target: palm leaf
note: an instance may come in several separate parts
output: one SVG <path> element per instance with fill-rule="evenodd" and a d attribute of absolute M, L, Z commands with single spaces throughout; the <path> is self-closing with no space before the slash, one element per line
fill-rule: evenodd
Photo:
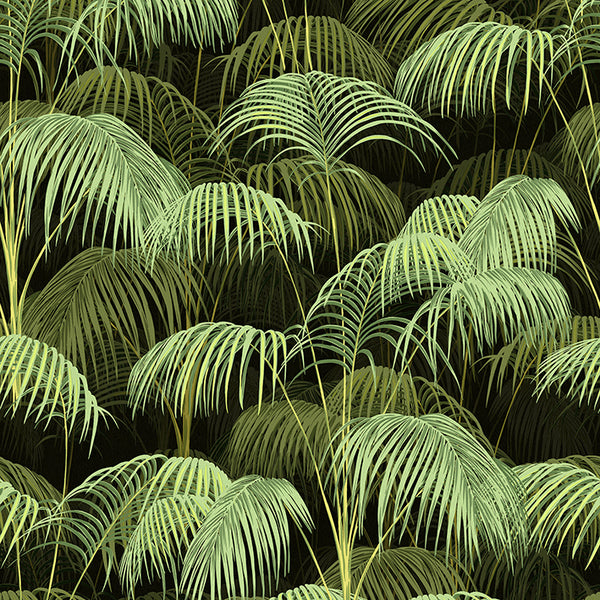
<path fill-rule="evenodd" d="M 182 587 L 198 597 L 209 582 L 211 599 L 215 597 L 223 598 L 223 586 L 228 596 L 256 594 L 258 581 L 262 590 L 269 589 L 273 576 L 277 582 L 280 571 L 289 571 L 289 537 L 288 514 L 298 526 L 313 528 L 312 519 L 302 498 L 288 481 L 281 479 L 267 479 L 257 476 L 248 476 L 235 481 L 215 502 L 186 553 L 182 575 Z"/>
<path fill-rule="evenodd" d="M 57 587 L 47 588 L 41 587 L 30 590 L 20 590 L 14 591 L 10 590 L 0 592 L 0 600 L 42 600 L 46 599 L 55 600 L 86 600 L 81 596 Z"/>
<path fill-rule="evenodd" d="M 100 417 L 106 421 L 108 413 L 98 405 L 95 398 L 88 388 L 87 381 L 74 365 L 54 348 L 46 344 L 23 335 L 14 334 L 0 338 L 0 375 L 2 379 L 0 385 L 5 390 L 0 401 L 0 408 L 4 408 L 14 413 L 20 407 L 25 407 L 24 420 L 33 415 L 36 423 L 45 422 L 44 428 L 48 427 L 53 420 L 58 419 L 69 434 L 79 427 L 81 442 L 89 434 L 91 452 Z"/>
<path fill-rule="evenodd" d="M 400 101 L 416 107 L 439 106 L 443 116 L 449 114 L 452 106 L 456 114 L 474 115 L 490 106 L 495 111 L 497 105 L 496 90 L 500 77 L 507 79 L 504 100 L 509 109 L 514 73 L 525 67 L 525 88 L 522 95 L 523 111 L 527 110 L 531 91 L 537 82 L 541 101 L 541 91 L 544 86 L 545 72 L 553 58 L 555 42 L 550 33 L 538 30 L 530 31 L 516 25 L 507 25 L 495 22 L 481 23 L 467 23 L 439 35 L 434 39 L 423 44 L 402 63 L 398 71 L 395 84 L 395 95 Z"/>
<path fill-rule="evenodd" d="M 460 568 L 448 564 L 440 557 L 433 553 L 418 547 L 407 547 L 387 549 L 378 552 L 376 559 L 369 565 L 369 560 L 376 549 L 358 546 L 352 550 L 352 569 L 351 573 L 352 587 L 355 589 L 365 570 L 367 570 L 359 592 L 367 600 L 409 600 L 417 594 L 433 594 L 457 590 L 467 587 Z M 335 563 L 323 573 L 328 586 L 341 587 L 342 583 L 338 563 Z"/>
<path fill-rule="evenodd" d="M 423 151 L 430 149 L 443 155 L 440 137 L 436 130 L 408 106 L 396 100 L 377 84 L 347 77 L 339 77 L 315 71 L 304 74 L 288 73 L 271 80 L 257 82 L 246 89 L 240 98 L 228 108 L 220 122 L 218 134 L 210 150 L 223 152 L 223 145 L 236 135 L 257 132 L 257 139 L 252 142 L 250 149 L 271 140 L 285 142 L 287 149 L 309 154 L 322 171 L 329 173 L 341 167 L 337 164 L 354 147 L 372 140 L 385 139 L 399 144 L 418 159 L 416 149 Z M 405 137 L 401 139 L 387 134 L 372 134 L 373 128 L 387 126 L 398 129 Z"/>
<path fill-rule="evenodd" d="M 335 452 L 334 465 L 338 466 L 337 485 L 348 484 L 352 495 L 352 502 L 358 505 L 357 517 L 361 531 L 364 526 L 368 500 L 375 485 L 378 490 L 377 512 L 379 540 L 388 536 L 384 528 L 385 513 L 391 508 L 394 524 L 390 527 L 389 535 L 401 537 L 406 528 L 411 509 L 419 501 L 419 511 L 414 529 L 415 541 L 422 535 L 427 539 L 434 513 L 440 513 L 435 535 L 434 551 L 438 546 L 443 529 L 446 533 L 446 554 L 452 548 L 459 561 L 463 553 L 469 562 L 479 555 L 481 543 L 488 545 L 498 554 L 504 551 L 511 560 L 521 555 L 527 540 L 527 527 L 519 486 L 510 470 L 492 457 L 459 423 L 443 415 L 433 414 L 417 417 L 395 414 L 386 414 L 356 419 L 348 425 Z M 340 470 L 342 464 L 349 468 Z"/>
<path fill-rule="evenodd" d="M 432 594 L 424 595 L 412 598 L 411 600 L 497 600 L 481 592 L 473 592 L 459 591 L 452 594 Z"/>
<path fill-rule="evenodd" d="M 532 526 L 532 542 L 538 547 L 560 551 L 566 541 L 572 558 L 579 553 L 585 553 L 588 559 L 586 569 L 600 549 L 599 519 L 600 515 L 600 478 L 586 469 L 579 468 L 572 464 L 556 462 L 552 464 L 542 463 L 518 466 L 514 470 L 527 491 L 526 509 Z"/>
<path fill-rule="evenodd" d="M 130 404 L 134 413 L 139 410 L 145 411 L 147 403 L 151 400 L 157 404 L 168 401 L 176 417 L 190 411 L 194 415 L 207 415 L 214 411 L 219 412 L 219 398 L 224 395 L 225 408 L 227 409 L 230 382 L 235 365 L 239 369 L 237 395 L 239 402 L 243 408 L 245 382 L 250 362 L 256 359 L 260 362 L 259 385 L 257 400 L 261 404 L 268 372 L 271 376 L 270 381 L 273 391 L 277 384 L 278 371 L 285 363 L 293 338 L 281 332 L 272 330 L 262 331 L 247 325 L 243 326 L 225 322 L 212 323 L 206 322 L 175 333 L 156 345 L 135 364 L 130 377 L 129 386 Z"/>
<path fill-rule="evenodd" d="M 245 75 L 245 87 L 264 77 L 272 78 L 287 72 L 298 72 L 303 73 L 313 70 L 329 73 L 334 75 L 355 77 L 374 82 L 389 88 L 392 82 L 392 72 L 390 66 L 376 49 L 353 30 L 332 17 L 307 15 L 309 16 L 290 17 L 251 33 L 244 42 L 236 46 L 230 54 L 220 59 L 224 63 L 223 86 L 235 91 L 238 78 Z"/>
<path fill-rule="evenodd" d="M 276 596 L 270 598 L 269 600 L 343 600 L 344 596 L 341 590 L 328 588 L 314 584 L 306 584 L 281 593 Z"/>
<path fill-rule="evenodd" d="M 85 215 L 83 228 L 84 234 L 91 222 L 92 238 L 103 215 L 102 240 L 113 228 L 113 244 L 116 245 L 121 233 L 126 244 L 139 245 L 143 240 L 143 229 L 169 202 L 180 195 L 179 189 L 166 169 L 143 140 L 121 121 L 110 115 L 93 115 L 82 117 L 55 113 L 21 119 L 15 126 L 10 145 L 5 147 L 0 155 L 0 164 L 10 160 L 16 173 L 5 185 L 14 184 L 20 196 L 26 221 L 29 221 L 35 195 L 42 181 L 47 177 L 44 205 L 46 226 L 45 233 L 49 236 L 50 217 L 54 210 L 59 212 L 61 219 L 70 220 L 69 233 L 79 210 L 83 210 Z"/>
<path fill-rule="evenodd" d="M 565 226 L 579 228 L 580 223 L 571 201 L 559 185 L 551 179 L 534 179 L 521 175 L 515 175 L 500 182 L 483 199 L 461 238 L 459 244 L 473 259 L 479 271 L 505 266 L 527 267 L 552 272 L 556 271 L 556 232 L 555 219 Z"/>
<path fill-rule="evenodd" d="M 172 332 L 182 326 L 181 308 L 186 298 L 195 298 L 199 295 L 191 277 L 166 256 L 157 258 L 151 273 L 146 272 L 136 259 L 136 251 L 120 250 L 114 253 L 104 248 L 91 248 L 81 252 L 58 272 L 34 300 L 26 314 L 24 328 L 31 335 L 55 346 L 71 360 L 76 361 L 85 373 L 90 361 L 96 373 L 100 357 L 105 367 L 119 365 L 116 357 L 115 332 L 127 355 L 132 350 L 136 359 L 143 349 L 155 345 L 160 327 Z"/>
<path fill-rule="evenodd" d="M 40 504 L 49 500 L 59 502 L 63 496 L 45 477 L 18 463 L 12 462 L 5 458 L 0 457 L 0 480 L 10 484 L 19 493 L 30 497 Z"/>
<path fill-rule="evenodd" d="M 23 534 L 27 534 L 38 516 L 40 509 L 39 503 L 33 498 L 16 490 L 10 483 L 0 479 L 0 543 L 6 548 L 6 553 L 3 562 L 10 556 L 10 551 L 18 541 Z"/>

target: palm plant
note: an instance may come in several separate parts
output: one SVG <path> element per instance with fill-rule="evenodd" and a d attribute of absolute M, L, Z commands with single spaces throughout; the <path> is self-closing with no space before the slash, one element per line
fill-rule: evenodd
<path fill-rule="evenodd" d="M 600 4 L 597 0 L 541 2 L 370 0 L 334 3 L 279 1 L 0 0 L 0 74 L 6 91 L 0 109 L 0 186 L 3 210 L 0 232 L 5 275 L 0 296 L 0 403 L 3 412 L 0 470 L 0 541 L 6 556 L 0 571 L 10 597 L 42 598 L 165 597 L 316 599 L 593 598 L 593 571 L 598 565 L 598 417 L 598 264 L 589 223 L 600 228 L 596 204 L 599 164 L 596 74 L 599 48 Z M 60 468 L 23 466 L 38 439 L 49 456 L 60 451 Z M 552 420 L 561 442 L 549 444 L 544 424 Z M 89 442 L 89 466 L 78 460 L 82 441 Z M 591 306 L 592 315 L 573 315 L 572 306 Z"/>

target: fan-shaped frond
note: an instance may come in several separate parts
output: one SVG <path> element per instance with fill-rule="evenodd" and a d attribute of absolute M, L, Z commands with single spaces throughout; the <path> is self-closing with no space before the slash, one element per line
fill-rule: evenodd
<path fill-rule="evenodd" d="M 156 345 L 135 364 L 131 374 L 129 384 L 130 404 L 134 412 L 146 410 L 146 406 L 151 400 L 157 405 L 167 401 L 176 416 L 188 411 L 195 415 L 199 414 L 206 415 L 219 410 L 219 399 L 224 396 L 226 409 L 230 390 L 229 386 L 234 365 L 239 368 L 237 393 L 239 403 L 243 408 L 245 381 L 250 361 L 257 360 L 260 364 L 258 400 L 260 406 L 264 392 L 264 385 L 267 381 L 267 373 L 271 374 L 270 382 L 273 391 L 277 384 L 278 371 L 285 363 L 293 338 L 281 332 L 272 330 L 262 331 L 252 327 L 223 322 L 214 323 L 206 322 L 175 333 Z"/>
<path fill-rule="evenodd" d="M 46 344 L 23 335 L 14 334 L 0 337 L 0 375 L 2 379 L 0 387 L 4 388 L 4 393 L 0 401 L 0 407 L 14 413 L 19 407 L 25 407 L 24 420 L 33 415 L 36 423 L 43 422 L 45 428 L 56 418 L 69 433 L 73 433 L 76 428 L 80 430 L 81 442 L 89 433 L 91 450 L 100 418 L 106 420 L 108 413 L 98 405 L 95 398 L 88 388 L 87 381 L 74 365 L 54 348 Z"/>
<path fill-rule="evenodd" d="M 400 234 L 408 236 L 419 233 L 430 233 L 448 238 L 456 244 L 479 206 L 480 202 L 476 197 L 463 195 L 445 195 L 427 198 L 413 210 Z"/>
<path fill-rule="evenodd" d="M 479 555 L 481 543 L 488 545 L 497 553 L 505 552 L 511 560 L 521 555 L 527 540 L 527 526 L 518 482 L 509 469 L 493 458 L 459 423 L 443 415 L 435 414 L 416 417 L 394 413 L 353 420 L 345 430 L 335 453 L 334 464 L 338 466 L 337 484 L 348 483 L 353 502 L 358 504 L 358 519 L 362 530 L 366 515 L 367 502 L 375 485 L 379 491 L 377 504 L 378 534 L 380 539 L 399 531 L 399 537 L 405 531 L 411 509 L 418 502 L 419 508 L 414 530 L 416 541 L 422 535 L 427 538 L 434 514 L 440 513 L 434 538 L 436 551 L 444 523 L 446 553 L 452 551 L 460 560 L 463 555 L 471 562 Z M 394 521 L 389 531 L 384 531 L 385 514 L 391 508 Z M 343 464 L 348 466 L 347 474 L 338 468 Z"/>
<path fill-rule="evenodd" d="M 580 223 L 571 201 L 559 185 L 551 179 L 532 179 L 523 175 L 515 175 L 500 182 L 482 200 L 458 243 L 474 261 L 479 271 L 505 266 L 527 267 L 552 272 L 556 270 L 556 219 L 565 227 L 579 228 Z"/>
<path fill-rule="evenodd" d="M 398 197 L 374 175 L 357 166 L 338 161 L 340 169 L 330 173 L 328 179 L 322 172 L 319 166 L 307 161 L 307 157 L 285 158 L 271 162 L 251 165 L 246 172 L 246 183 L 282 199 L 304 219 L 317 224 L 324 229 L 319 232 L 323 246 L 333 246 L 332 234 L 334 223 L 338 234 L 338 242 L 341 251 L 355 251 L 382 241 L 386 241 L 396 236 L 405 222 L 404 210 Z M 329 192 L 331 196 L 331 204 L 325 202 Z"/>
<path fill-rule="evenodd" d="M 359 0 L 351 5 L 346 20 L 349 27 L 365 34 L 386 55 L 392 55 L 396 58 L 409 55 L 416 47 L 444 32 L 455 28 L 468 22 L 489 21 L 510 24 L 511 20 L 503 13 L 494 9 L 486 0 L 454 0 L 450 1 L 428 0 L 424 2 L 416 0 Z"/>
<path fill-rule="evenodd" d="M 222 59 L 224 66 L 223 85 L 235 91 L 238 78 L 245 75 L 245 87 L 261 78 L 266 77 L 272 78 L 287 72 L 298 72 L 303 73 L 315 70 L 339 76 L 349 76 L 375 82 L 385 87 L 390 87 L 393 79 L 392 71 L 389 65 L 377 50 L 357 33 L 333 17 L 308 15 L 307 17 L 290 17 L 251 33 L 245 41 L 234 48 L 231 53 Z"/>
<path fill-rule="evenodd" d="M 395 84 L 395 95 L 400 101 L 416 107 L 440 107 L 442 115 L 450 114 L 451 108 L 459 115 L 473 115 L 491 105 L 493 111 L 497 107 L 496 89 L 500 78 L 507 80 L 504 101 L 510 109 L 514 73 L 524 68 L 526 73 L 525 88 L 521 96 L 523 111 L 527 110 L 532 86 L 538 87 L 540 104 L 545 72 L 553 58 L 555 42 L 550 33 L 538 30 L 530 31 L 516 25 L 508 25 L 495 22 L 465 24 L 443 33 L 422 45 L 403 62 L 398 71 Z"/>
<path fill-rule="evenodd" d="M 307 584 L 281 593 L 274 597 L 272 597 L 268 600 L 343 600 L 344 596 L 341 590 L 328 588 L 314 584 Z"/>
<path fill-rule="evenodd" d="M 198 294 L 193 285 L 193 279 L 167 256 L 156 258 L 152 273 L 145 271 L 137 259 L 137 251 L 120 250 L 113 254 L 109 249 L 91 248 L 83 251 L 60 270 L 33 301 L 26 314 L 24 328 L 29 334 L 56 347 L 70 359 L 76 361 L 85 372 L 90 361 L 96 371 L 98 367 L 97 361 L 100 357 L 106 369 L 110 365 L 119 369 L 116 357 L 115 334 L 122 343 L 125 353 L 133 352 L 136 359 L 143 349 L 156 344 L 158 327 L 162 326 L 168 331 L 174 331 L 182 326 L 180 308 L 186 297 L 196 298 Z"/>
<path fill-rule="evenodd" d="M 10 551 L 15 544 L 23 534 L 29 533 L 32 525 L 38 516 L 40 509 L 39 503 L 33 498 L 16 490 L 10 483 L 0 479 L 0 542 L 6 550 L 6 554 L 2 562 L 10 556 Z"/>
<path fill-rule="evenodd" d="M 228 108 L 220 122 L 217 136 L 210 151 L 223 150 L 223 145 L 237 135 L 257 131 L 257 138 L 252 143 L 250 149 L 271 140 L 284 142 L 289 150 L 295 150 L 311 155 L 312 159 L 326 174 L 340 167 L 339 162 L 352 148 L 373 140 L 384 139 L 399 144 L 418 159 L 417 150 L 425 151 L 430 150 L 443 155 L 442 139 L 434 128 L 408 106 L 396 100 L 383 88 L 374 83 L 348 77 L 339 77 L 315 71 L 304 74 L 288 73 L 271 80 L 257 82 L 246 89 L 238 100 Z M 379 126 L 395 127 L 404 138 L 372 132 Z"/>
<path fill-rule="evenodd" d="M 283 479 L 267 479 L 252 475 L 234 481 L 215 502 L 208 513 L 198 533 L 192 541 L 184 559 L 181 587 L 190 591 L 194 597 L 199 597 L 208 581 L 211 599 L 237 595 L 245 596 L 256 593 L 259 586 L 264 591 L 270 587 L 272 577 L 277 581 L 280 571 L 289 571 L 289 534 L 288 515 L 292 518 L 296 525 L 311 529 L 313 525 L 310 514 L 302 498 L 290 483 Z M 227 596 L 222 593 L 226 589 Z"/>
<path fill-rule="evenodd" d="M 30 217 L 36 191 L 45 179 L 45 233 L 49 236 L 50 217 L 53 211 L 59 212 L 61 220 L 70 221 L 69 233 L 79 210 L 85 211 L 84 233 L 90 224 L 92 237 L 100 222 L 104 240 L 112 227 L 115 246 L 121 232 L 125 243 L 139 245 L 143 240 L 143 229 L 169 202 L 180 195 L 179 187 L 146 143 L 122 122 L 113 116 L 100 114 L 83 117 L 54 113 L 23 119 L 17 122 L 10 144 L 5 147 L 0 155 L 0 163 L 12 162 L 16 173 L 6 184 L 14 183 L 19 193 L 27 222 Z"/>
<path fill-rule="evenodd" d="M 571 555 L 584 554 L 589 565 L 600 549 L 600 478 L 586 469 L 578 468 L 572 464 L 556 462 L 552 464 L 546 463 L 537 463 L 518 466 L 513 469 L 526 489 L 527 495 L 526 509 L 532 528 L 531 537 L 532 543 L 547 550 L 555 549 L 559 552 L 566 541 Z"/>
<path fill-rule="evenodd" d="M 539 382 L 538 387 L 538 393 L 556 384 L 564 392 L 573 397 L 578 397 L 580 405 L 586 403 L 596 409 L 600 398 L 597 385 L 600 378 L 600 338 L 596 337 L 575 342 L 551 353 L 543 360 L 538 369 Z"/>
<path fill-rule="evenodd" d="M 303 256 L 304 250 L 312 259 L 310 236 L 311 224 L 303 220 L 280 200 L 265 192 L 236 183 L 210 183 L 201 185 L 175 200 L 155 220 L 146 232 L 152 258 L 163 252 L 172 250 L 183 256 L 206 256 L 214 260 L 218 234 L 223 234 L 225 241 L 225 256 L 229 260 L 230 247 L 238 252 L 241 262 L 243 252 L 247 248 L 251 259 L 256 245 L 264 252 L 264 246 L 273 243 L 287 256 L 289 237 L 294 242 L 299 255 Z"/>
<path fill-rule="evenodd" d="M 43 476 L 22 465 L 12 462 L 5 458 L 0 457 L 0 480 L 8 483 L 20 493 L 25 494 L 39 503 L 49 500 L 54 500 L 58 502 L 62 499 L 62 494 Z"/>
<path fill-rule="evenodd" d="M 446 563 L 444 559 L 429 551 L 416 547 L 406 547 L 387 549 L 379 552 L 373 548 L 357 546 L 353 549 L 351 559 L 352 568 L 351 577 L 354 590 L 359 582 L 364 576 L 359 592 L 360 596 L 370 600 L 409 600 L 416 594 L 433 594 L 462 589 L 467 587 L 462 570 Z M 341 587 L 341 577 L 338 563 L 334 563 L 324 574 L 327 584 L 333 587 Z M 377 557 L 370 563 L 374 551 L 377 552 Z"/>

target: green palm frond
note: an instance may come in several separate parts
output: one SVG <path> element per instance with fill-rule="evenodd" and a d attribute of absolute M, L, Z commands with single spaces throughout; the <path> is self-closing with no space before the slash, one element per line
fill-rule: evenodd
<path fill-rule="evenodd" d="M 374 83 L 348 77 L 339 77 L 315 71 L 304 74 L 288 73 L 271 80 L 257 82 L 246 89 L 238 100 L 226 110 L 220 122 L 217 136 L 210 150 L 223 152 L 223 145 L 234 137 L 246 133 L 256 132 L 256 139 L 252 141 L 250 149 L 272 140 L 286 143 L 287 149 L 309 154 L 325 174 L 342 167 L 338 164 L 353 147 L 375 140 L 386 140 L 398 144 L 419 161 L 417 150 L 424 152 L 428 150 L 444 155 L 441 138 L 435 129 L 408 106 L 396 100 L 383 88 Z M 385 126 L 398 130 L 398 137 L 382 133 L 373 133 L 374 128 Z"/>
<path fill-rule="evenodd" d="M 172 200 L 180 195 L 179 188 L 163 165 L 143 140 L 122 122 L 113 116 L 100 114 L 83 117 L 54 113 L 33 118 L 29 117 L 16 122 L 10 145 L 5 146 L 0 156 L 0 164 L 6 164 L 10 159 L 16 174 L 3 185 L 14 184 L 20 196 L 26 221 L 29 221 L 36 191 L 45 178 L 45 235 L 49 236 L 50 217 L 53 211 L 59 212 L 62 221 L 59 230 L 70 220 L 69 233 L 80 209 L 85 215 L 83 231 L 87 231 L 90 224 L 92 237 L 101 222 L 102 240 L 113 229 L 113 244 L 116 245 L 121 233 L 124 242 L 135 246 L 143 242 L 143 228 Z"/>
<path fill-rule="evenodd" d="M 547 550 L 560 550 L 566 544 L 570 555 L 584 554 L 587 559 L 586 569 L 600 549 L 599 519 L 600 515 L 600 478 L 588 470 L 566 463 L 555 462 L 553 463 L 537 463 L 515 467 L 514 471 L 521 481 L 527 492 L 526 510 L 531 524 L 531 539 L 533 544 Z"/>
<path fill-rule="evenodd" d="M 353 503 L 357 503 L 360 529 L 364 526 L 368 501 L 375 485 L 379 491 L 377 504 L 378 534 L 380 541 L 389 535 L 401 537 L 407 526 L 411 510 L 418 503 L 419 509 L 414 529 L 415 541 L 421 536 L 427 539 L 434 515 L 439 514 L 435 535 L 434 551 L 438 547 L 442 531 L 446 532 L 445 546 L 447 554 L 451 548 L 457 558 L 472 561 L 479 555 L 482 543 L 498 554 L 505 552 L 512 561 L 523 553 L 528 533 L 519 485 L 511 471 L 493 457 L 459 424 L 445 415 L 433 414 L 416 417 L 394 413 L 353 420 L 345 430 L 335 453 L 334 466 L 348 465 L 348 471 L 338 469 L 337 484 L 348 483 Z M 391 510 L 393 522 L 388 531 L 383 530 L 387 510 Z"/>
<path fill-rule="evenodd" d="M 384 55 L 406 56 L 412 53 L 418 46 L 444 32 L 455 28 L 468 22 L 487 21 L 496 21 L 500 23 L 510 24 L 511 20 L 503 13 L 493 9 L 491 3 L 481 0 L 427 0 L 423 2 L 416 0 L 359 0 L 352 4 L 346 19 L 347 25 L 351 28 L 365 34 L 377 47 L 381 47 Z"/>
<path fill-rule="evenodd" d="M 402 63 L 398 71 L 395 84 L 395 95 L 400 101 L 416 107 L 440 107 L 441 115 L 450 114 L 452 107 L 457 115 L 472 115 L 485 110 L 489 104 L 494 111 L 497 105 L 497 87 L 500 80 L 505 80 L 504 101 L 507 107 L 519 110 L 520 107 L 511 106 L 511 95 L 515 73 L 525 68 L 525 89 L 519 96 L 523 104 L 523 112 L 527 111 L 532 88 L 538 87 L 540 104 L 545 75 L 552 78 L 552 71 L 546 75 L 546 71 L 553 58 L 556 43 L 550 33 L 538 30 L 530 31 L 516 25 L 508 25 L 495 22 L 468 23 L 441 34 L 421 46 Z"/>
<path fill-rule="evenodd" d="M 121 569 L 122 582 L 126 585 L 134 584 L 141 576 L 144 567 L 148 575 L 158 573 L 163 579 L 181 550 L 187 543 L 187 531 L 196 531 L 208 507 L 232 484 L 226 474 L 211 462 L 196 458 L 167 457 L 158 454 L 139 456 L 119 464 L 99 470 L 70 492 L 56 511 L 45 520 L 38 523 L 41 528 L 61 520 L 63 526 L 78 543 L 70 547 L 78 552 L 87 570 L 96 554 L 102 555 L 107 581 L 113 569 Z M 118 548 L 126 549 L 122 557 Z"/>
<path fill-rule="evenodd" d="M 457 195 L 444 195 L 427 198 L 413 210 L 400 234 L 409 236 L 419 233 L 430 233 L 448 238 L 456 244 L 481 203 L 475 196 Z"/>
<path fill-rule="evenodd" d="M 527 267 L 552 272 L 556 271 L 556 241 L 557 237 L 555 220 L 564 226 L 579 229 L 580 223 L 571 201 L 559 185 L 551 179 L 532 179 L 523 175 L 515 175 L 500 182 L 484 197 L 461 237 L 459 244 L 474 261 L 479 271 L 505 266 Z"/>
<path fill-rule="evenodd" d="M 245 179 L 246 183 L 282 199 L 304 219 L 320 226 L 321 243 L 326 246 L 333 246 L 332 234 L 334 221 L 338 232 L 338 240 L 341 251 L 355 251 L 382 241 L 386 241 L 396 236 L 405 222 L 404 210 L 398 197 L 374 175 L 358 166 L 339 161 L 339 169 L 329 175 L 329 189 L 332 199 L 331 206 L 326 201 L 328 194 L 328 180 L 319 166 L 307 161 L 307 157 L 285 158 L 267 163 L 253 164 L 246 169 Z M 244 179 L 244 174 L 237 175 Z"/>
<path fill-rule="evenodd" d="M 600 337 L 593 337 L 578 341 L 557 350 L 548 355 L 541 363 L 538 368 L 538 393 L 557 385 L 559 390 L 572 397 L 577 397 L 580 405 L 585 403 L 596 409 L 600 398 L 597 385 L 600 378 Z"/>
<path fill-rule="evenodd" d="M 343 600 L 344 596 L 341 590 L 328 588 L 314 584 L 307 584 L 281 593 L 276 596 L 270 598 L 269 600 Z"/>
<path fill-rule="evenodd" d="M 260 406 L 265 390 L 265 384 L 270 385 L 273 392 L 277 384 L 278 372 L 283 367 L 294 342 L 294 338 L 281 332 L 272 330 L 262 331 L 246 325 L 238 325 L 226 322 L 205 322 L 175 333 L 156 345 L 134 365 L 129 382 L 129 402 L 134 414 L 139 410 L 143 412 L 150 402 L 159 405 L 167 402 L 175 416 L 186 413 L 206 415 L 219 411 L 221 398 L 226 410 L 235 366 L 239 370 L 237 374 L 238 383 L 236 395 L 239 403 L 243 408 L 245 383 L 250 363 L 257 359 L 260 366 L 257 399 Z"/>
<path fill-rule="evenodd" d="M 273 78 L 286 72 L 298 72 L 303 73 L 315 70 L 343 77 L 348 76 L 370 81 L 389 88 L 393 80 L 393 74 L 389 65 L 377 50 L 356 32 L 333 17 L 308 15 L 288 18 L 251 33 L 245 41 L 234 48 L 231 53 L 221 59 L 224 63 L 223 86 L 235 91 L 238 78 L 245 76 L 245 87 L 264 77 Z"/>
<path fill-rule="evenodd" d="M 23 534 L 30 533 L 30 529 L 38 516 L 41 507 L 37 501 L 33 498 L 16 490 L 10 483 L 0 479 L 0 544 L 2 544 L 6 552 L 1 564 L 10 557 L 10 551 Z"/>
<path fill-rule="evenodd" d="M 312 261 L 311 242 L 311 224 L 305 221 L 280 200 L 265 192 L 236 183 L 211 183 L 200 185 L 172 202 L 154 221 L 145 233 L 152 258 L 161 253 L 172 250 L 183 256 L 206 256 L 214 260 L 218 236 L 223 234 L 225 242 L 224 252 L 228 261 L 230 249 L 237 252 L 241 261 L 246 247 L 251 259 L 257 246 L 263 254 L 266 245 L 274 243 L 286 256 L 288 252 L 288 240 L 293 241 L 300 258 L 306 252 Z"/>
<path fill-rule="evenodd" d="M 0 593 L 0 600 L 43 600 L 47 599 L 52 600 L 85 600 L 84 597 L 62 589 L 55 587 L 49 589 L 41 587 L 32 590 L 2 591 Z"/>
<path fill-rule="evenodd" d="M 498 600 L 493 598 L 482 592 L 473 592 L 459 591 L 452 594 L 435 594 L 424 595 L 412 598 L 411 600 Z"/>
<path fill-rule="evenodd" d="M 366 600 L 409 600 L 417 594 L 434 594 L 467 588 L 462 569 L 446 563 L 444 559 L 434 553 L 418 547 L 408 547 L 385 549 L 379 552 L 373 548 L 357 546 L 352 550 L 352 569 L 351 576 L 354 589 L 366 570 L 359 592 Z M 323 575 L 328 586 L 341 587 L 341 577 L 338 563 L 334 563 Z M 375 550 L 377 557 L 370 563 L 370 559 Z"/>
<path fill-rule="evenodd" d="M 193 286 L 193 280 L 167 256 L 156 258 L 152 273 L 145 271 L 136 259 L 138 251 L 120 250 L 114 253 L 109 249 L 91 248 L 83 251 L 61 269 L 37 296 L 26 313 L 24 327 L 28 334 L 56 347 L 85 372 L 90 361 L 96 372 L 98 365 L 97 360 L 101 357 L 104 367 L 117 365 L 115 339 L 120 340 L 126 353 L 132 352 L 137 359 L 143 348 L 153 347 L 160 335 L 160 327 L 173 332 L 182 326 L 181 306 L 187 297 L 195 298 L 199 295 Z"/>
<path fill-rule="evenodd" d="M 285 479 L 266 479 L 252 474 L 233 482 L 215 502 L 208 513 L 198 533 L 192 541 L 184 559 L 181 587 L 199 598 L 208 581 L 211 599 L 239 595 L 244 596 L 256 594 L 259 588 L 264 592 L 270 588 L 272 578 L 277 582 L 280 573 L 289 571 L 289 516 L 297 526 L 312 529 L 313 523 L 304 501 L 292 485 Z"/>
<path fill-rule="evenodd" d="M 10 484 L 16 490 L 21 494 L 25 494 L 39 503 L 49 500 L 53 500 L 59 502 L 63 496 L 45 477 L 18 463 L 12 462 L 5 458 L 0 457 L 0 480 Z"/>
<path fill-rule="evenodd" d="M 23 335 L 14 334 L 0 337 L 0 375 L 2 379 L 0 386 L 5 390 L 0 402 L 0 407 L 14 414 L 19 407 L 25 408 L 24 419 L 33 416 L 36 424 L 42 422 L 45 429 L 53 420 L 58 420 L 70 435 L 78 428 L 81 442 L 89 434 L 91 452 L 100 417 L 105 421 L 109 413 L 97 405 L 96 399 L 88 388 L 87 381 L 74 365 L 54 348 L 46 344 Z"/>

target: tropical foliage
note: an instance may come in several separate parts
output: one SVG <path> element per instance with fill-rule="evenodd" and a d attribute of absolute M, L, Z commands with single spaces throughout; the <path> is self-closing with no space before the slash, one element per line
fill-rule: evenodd
<path fill-rule="evenodd" d="M 600 193 L 600 0 L 559 0 L 0 0 L 0 600 L 234 599 L 311 600 L 589 600 L 600 597 Z"/>

